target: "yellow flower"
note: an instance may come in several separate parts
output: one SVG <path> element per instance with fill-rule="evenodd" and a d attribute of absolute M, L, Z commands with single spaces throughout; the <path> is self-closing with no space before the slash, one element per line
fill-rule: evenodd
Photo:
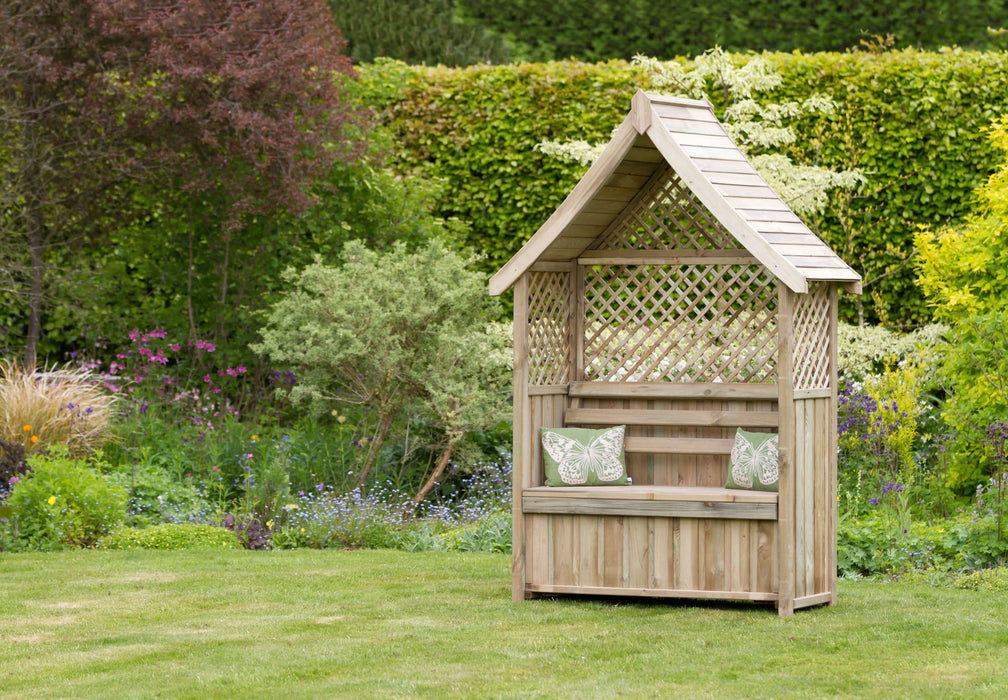
<path fill-rule="evenodd" d="M 285 509 L 290 510 L 298 509 L 300 507 L 295 503 L 289 503 L 291 504 L 286 504 L 284 507 Z"/>
<path fill-rule="evenodd" d="M 254 442 L 258 442 L 258 436 L 255 434 L 254 433 L 251 437 L 251 441 Z"/>
<path fill-rule="evenodd" d="M 300 530 L 300 531 L 302 534 L 305 533 L 305 528 L 302 527 Z"/>
<path fill-rule="evenodd" d="M 30 432 L 31 430 L 32 429 L 30 424 L 27 424 L 23 426 L 23 431 L 26 432 Z"/>
<path fill-rule="evenodd" d="M 30 439 L 31 443 L 35 444 L 36 443 L 37 443 L 39 439 L 37 435 L 32 435 Z"/>
<path fill-rule="evenodd" d="M 338 416 L 337 420 L 340 424 L 345 423 L 347 419 L 345 415 L 341 415 L 339 416 Z"/>
<path fill-rule="evenodd" d="M 48 498 L 47 500 L 48 504 L 50 505 L 54 505 L 56 501 L 56 497 L 57 496 L 53 495 Z"/>
<path fill-rule="evenodd" d="M 269 520 L 266 524 L 267 528 L 272 529 L 273 525 L 273 520 Z"/>

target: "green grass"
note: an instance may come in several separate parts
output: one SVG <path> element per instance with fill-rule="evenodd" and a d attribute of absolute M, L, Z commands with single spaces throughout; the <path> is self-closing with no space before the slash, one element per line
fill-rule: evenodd
<path fill-rule="evenodd" d="M 300 550 L 285 552 L 211 551 L 91 551 L 0 555 L 0 697 L 366 697 L 694 697 L 739 698 L 796 696 L 903 697 L 997 697 L 1008 691 L 1008 593 L 959 590 L 912 584 L 841 582 L 839 606 L 805 611 L 781 620 L 773 609 L 751 605 L 570 599 L 510 602 L 508 555 Z"/>

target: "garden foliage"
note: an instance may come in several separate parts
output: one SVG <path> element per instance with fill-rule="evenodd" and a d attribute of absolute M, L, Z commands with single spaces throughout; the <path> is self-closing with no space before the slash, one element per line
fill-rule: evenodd
<path fill-rule="evenodd" d="M 221 527 L 184 523 L 162 523 L 144 528 L 122 527 L 101 540 L 100 546 L 105 549 L 125 550 L 134 549 L 177 550 L 188 549 L 235 549 L 239 547 L 239 543 L 233 532 Z"/>
<path fill-rule="evenodd" d="M 952 323 L 951 341 L 946 351 L 942 374 L 949 397 L 944 409 L 946 418 L 955 431 L 953 475 L 956 488 L 970 491 L 991 469 L 990 456 L 984 443 L 988 426 L 1008 416 L 1008 251 L 1008 125 L 1001 120 L 988 131 L 992 143 L 1000 152 L 1000 166 L 977 191 L 977 210 L 960 225 L 946 228 L 937 232 L 922 231 L 915 237 L 921 253 L 918 266 L 920 285 L 939 318 Z"/>
<path fill-rule="evenodd" d="M 863 274 L 867 283 L 862 314 L 867 322 L 882 320 L 895 325 L 925 322 L 931 317 L 916 283 L 911 258 L 917 226 L 935 227 L 962 220 L 970 210 L 973 193 L 997 162 L 996 151 L 984 132 L 991 122 L 1008 109 L 1008 54 L 950 50 L 931 52 L 908 50 L 874 53 L 768 54 L 764 57 L 784 78 L 773 94 L 775 100 L 801 102 L 818 91 L 834 101 L 836 112 L 794 122 L 797 141 L 779 149 L 797 161 L 842 170 L 857 168 L 868 180 L 850 195 L 834 194 L 814 225 L 841 256 Z M 594 64 L 567 62 L 462 68 L 396 68 L 388 63 L 362 68 L 362 80 L 387 85 L 391 74 L 404 85 L 398 95 L 383 90 L 384 121 L 401 146 L 393 165 L 405 172 L 446 180 L 436 211 L 471 223 L 468 245 L 487 254 L 483 269 L 496 271 L 546 220 L 582 175 L 584 167 L 545 156 L 534 149 L 542 141 L 604 142 L 627 112 L 635 87 L 647 84 L 643 70 L 621 61 Z M 849 321 L 859 318 L 857 302 L 845 297 L 840 311 Z"/>
<path fill-rule="evenodd" d="M 948 45 L 987 47 L 997 41 L 987 33 L 987 27 L 1003 25 L 1008 9 L 1003 0 L 933 0 L 924 4 L 902 0 L 861 0 L 839 3 L 823 0 L 795 3 L 760 0 L 743 3 L 732 0 L 668 3 L 661 0 L 605 0 L 601 2 L 518 0 L 455 0 L 461 12 L 493 30 L 513 36 L 520 54 L 537 61 L 572 57 L 592 61 L 630 57 L 638 53 L 667 57 L 697 54 L 716 44 L 730 50 L 830 51 L 841 50 L 872 41 L 876 35 L 891 36 L 896 45 L 935 48 Z"/>
<path fill-rule="evenodd" d="M 272 309 L 255 350 L 295 369 L 299 381 L 290 394 L 294 401 L 308 403 L 317 414 L 353 407 L 366 408 L 370 431 L 356 484 L 364 485 L 395 425 L 408 425 L 411 420 L 435 426 L 440 434 L 435 446 L 450 456 L 473 431 L 491 428 L 503 419 L 509 373 L 509 335 L 493 321 L 493 302 L 486 294 L 485 277 L 468 269 L 465 259 L 433 239 L 414 253 L 400 243 L 386 253 L 369 250 L 361 242 L 352 242 L 344 249 L 342 266 L 336 267 L 317 261 L 300 271 L 288 271 L 289 290 Z"/>
<path fill-rule="evenodd" d="M 346 53 L 358 62 L 370 62 L 380 57 L 391 57 L 413 64 L 458 66 L 479 63 L 505 63 L 510 59 L 510 53 L 502 37 L 475 23 L 462 21 L 456 14 L 452 0 L 425 0 L 421 2 L 403 2 L 399 0 L 327 0 L 336 23 L 348 44 Z"/>
<path fill-rule="evenodd" d="M 22 477 L 14 484 L 7 502 L 11 512 L 11 522 L 16 539 L 24 548 L 45 550 L 56 549 L 62 546 L 93 546 L 103 537 L 116 529 L 126 516 L 127 494 L 125 489 L 113 483 L 86 464 L 71 457 L 66 450 L 54 447 L 46 454 L 36 454 L 29 459 L 30 473 Z"/>

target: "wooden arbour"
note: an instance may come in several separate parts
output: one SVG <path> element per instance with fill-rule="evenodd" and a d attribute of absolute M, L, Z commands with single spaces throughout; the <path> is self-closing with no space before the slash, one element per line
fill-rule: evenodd
<path fill-rule="evenodd" d="M 576 593 L 773 601 L 781 614 L 836 600 L 836 521 L 837 289 L 860 293 L 860 276 L 809 230 L 753 168 L 704 101 L 668 98 L 637 92 L 629 114 L 600 156 L 546 223 L 490 281 L 491 295 L 514 288 L 513 598 L 517 601 L 536 594 Z M 540 427 L 603 427 L 625 424 L 629 486 L 544 487 Z M 734 432 L 738 428 L 779 433 L 780 493 L 724 488 Z"/>

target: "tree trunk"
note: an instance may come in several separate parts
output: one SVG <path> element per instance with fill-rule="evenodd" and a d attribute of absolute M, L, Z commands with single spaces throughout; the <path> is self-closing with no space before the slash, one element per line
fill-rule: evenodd
<path fill-rule="evenodd" d="M 454 452 L 456 444 L 453 440 L 447 446 L 439 458 L 434 470 L 428 479 L 417 493 L 407 510 L 407 515 L 412 515 L 416 508 L 425 498 L 434 487 L 446 469 Z"/>
<path fill-rule="evenodd" d="M 393 423 L 393 415 L 390 413 L 385 413 L 381 418 L 378 427 L 374 436 L 369 444 L 369 448 L 360 472 L 357 479 L 356 488 L 362 487 L 366 481 L 378 457 L 379 451 Z"/>
<path fill-rule="evenodd" d="M 38 347 L 41 336 L 41 321 L 44 285 L 46 241 L 45 216 L 42 199 L 45 185 L 43 181 L 36 147 L 34 129 L 30 119 L 23 122 L 23 170 L 26 183 L 25 192 L 25 224 L 30 257 L 29 314 L 25 361 L 28 368 L 36 367 L 38 356 Z"/>

